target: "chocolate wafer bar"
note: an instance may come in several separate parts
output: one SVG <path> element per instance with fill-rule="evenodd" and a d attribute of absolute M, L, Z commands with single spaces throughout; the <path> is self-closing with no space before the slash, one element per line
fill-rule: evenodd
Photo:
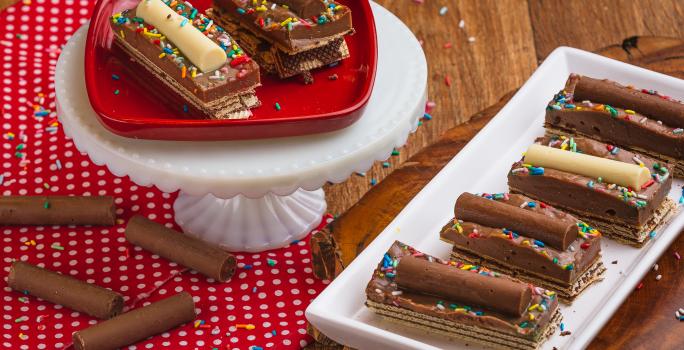
<path fill-rule="evenodd" d="M 145 69 L 156 77 L 156 81 L 150 83 L 150 89 L 180 96 L 191 106 L 214 119 L 243 119 L 251 116 L 250 109 L 260 104 L 253 90 L 260 85 L 259 67 L 239 46 L 227 32 L 201 13 L 187 1 L 151 0 L 143 0 L 135 8 L 116 14 L 112 17 L 112 29 L 114 33 L 115 44 Z"/>
<path fill-rule="evenodd" d="M 452 259 L 486 267 L 557 292 L 560 299 L 570 302 L 592 283 L 601 280 L 606 270 L 601 260 L 600 233 L 585 223 L 568 214 L 546 204 L 521 195 L 504 193 L 476 195 L 464 192 L 457 199 L 454 210 L 455 218 L 443 227 L 440 236 L 443 241 L 453 244 Z"/>
<path fill-rule="evenodd" d="M 206 14 L 227 29 L 247 52 L 257 60 L 261 68 L 267 72 L 285 78 L 304 73 L 339 61 L 349 56 L 349 51 L 343 36 L 354 33 L 350 8 L 331 0 L 282 0 L 253 2 L 245 0 L 214 0 L 214 7 Z"/>
<path fill-rule="evenodd" d="M 109 196 L 1 196 L 0 201 L 0 225 L 105 225 L 110 226 L 116 223 L 116 209 L 113 197 Z"/>
<path fill-rule="evenodd" d="M 93 284 L 88 283 L 36 266 L 24 262 L 14 261 L 11 266 L 7 282 L 9 287 L 16 291 L 29 294 L 50 302 L 102 319 L 108 319 L 121 313 L 124 305 L 124 298 L 120 294 Z"/>
<path fill-rule="evenodd" d="M 183 292 L 153 303 L 144 307 L 127 312 L 112 319 L 73 333 L 73 342 L 75 350 L 114 350 L 132 344 L 181 325 L 191 321 L 196 317 L 193 298 L 189 293 Z"/>
<path fill-rule="evenodd" d="M 366 305 L 372 310 L 388 320 L 436 333 L 484 344 L 491 347 L 511 349 L 537 349 L 555 330 L 561 318 L 556 293 L 490 270 L 486 268 L 456 261 L 447 261 L 425 254 L 397 241 L 390 248 L 378 265 L 366 289 L 367 300 Z"/>
<path fill-rule="evenodd" d="M 654 90 L 637 88 L 620 84 L 606 79 L 597 79 L 572 73 L 567 80 L 565 88 L 548 103 L 545 119 L 545 127 L 552 133 L 565 133 L 592 138 L 601 141 L 610 143 L 615 146 L 646 154 L 661 161 L 674 165 L 674 176 L 684 177 L 684 103 Z"/>
<path fill-rule="evenodd" d="M 125 236 L 128 241 L 143 248 L 179 264 L 193 269 L 209 277 L 221 282 L 229 280 L 235 272 L 236 260 L 232 254 L 218 247 L 205 242 L 197 238 L 180 233 L 152 221 L 140 215 L 137 215 L 130 219 L 126 228 Z"/>
<path fill-rule="evenodd" d="M 621 242 L 640 247 L 644 244 L 651 233 L 667 222 L 677 210 L 675 203 L 667 197 L 672 183 L 672 166 L 647 156 L 626 150 L 588 138 L 552 134 L 538 139 L 528 150 L 523 159 L 513 164 L 508 175 L 508 182 L 511 192 L 520 193 L 568 212 L 584 222 L 601 231 L 603 235 Z"/>

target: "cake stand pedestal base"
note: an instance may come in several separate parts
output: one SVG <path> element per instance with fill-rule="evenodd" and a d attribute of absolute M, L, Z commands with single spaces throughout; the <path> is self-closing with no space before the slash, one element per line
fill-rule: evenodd
<path fill-rule="evenodd" d="M 281 247 L 304 237 L 319 224 L 326 209 L 325 195 L 322 189 L 311 191 L 300 189 L 290 195 L 284 196 L 268 194 L 260 198 L 250 198 L 240 195 L 227 199 L 218 198 L 210 194 L 202 196 L 188 195 L 181 191 L 174 204 L 175 220 L 184 231 L 205 241 L 216 244 L 229 251 L 238 251 L 257 252 Z"/>

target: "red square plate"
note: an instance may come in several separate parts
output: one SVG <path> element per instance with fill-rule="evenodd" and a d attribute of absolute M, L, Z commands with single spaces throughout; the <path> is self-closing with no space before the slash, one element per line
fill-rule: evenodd
<path fill-rule="evenodd" d="M 339 0 L 352 9 L 355 34 L 346 38 L 351 57 L 342 61 L 339 65 L 315 70 L 313 74 L 315 81 L 312 85 L 305 85 L 296 78 L 283 80 L 265 74 L 261 76 L 262 87 L 257 88 L 256 93 L 263 105 L 252 110 L 254 116 L 243 120 L 206 120 L 201 113 L 195 110 L 183 111 L 184 101 L 178 96 L 156 94 L 141 81 L 150 81 L 149 73 L 140 67 L 132 64 L 125 54 L 116 49 L 108 50 L 97 45 L 94 39 L 94 26 L 89 27 L 85 56 L 85 78 L 90 103 L 104 126 L 112 132 L 125 137 L 164 140 L 230 140 L 293 136 L 332 131 L 349 126 L 359 118 L 370 97 L 376 73 L 377 47 L 375 24 L 369 0 Z M 192 4 L 202 11 L 210 6 L 211 0 L 193 0 Z M 99 1 L 93 13 L 97 14 L 104 1 Z M 339 77 L 336 81 L 327 78 L 334 74 Z M 278 112 L 275 108 L 276 102 L 282 107 Z M 118 75 L 121 79 L 113 80 L 112 75 Z"/>

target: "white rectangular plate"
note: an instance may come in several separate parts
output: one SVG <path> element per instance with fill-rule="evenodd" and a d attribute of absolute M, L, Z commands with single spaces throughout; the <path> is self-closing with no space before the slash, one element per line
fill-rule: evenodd
<path fill-rule="evenodd" d="M 307 318 L 316 327 L 335 341 L 360 349 L 403 349 L 466 348 L 465 342 L 390 323 L 380 318 L 364 306 L 366 298 L 364 291 L 375 267 L 392 243 L 397 239 L 428 253 L 448 259 L 451 246 L 439 240 L 439 230 L 453 215 L 453 206 L 458 195 L 463 192 L 507 192 L 507 173 L 512 163 L 520 158 L 522 152 L 539 136 L 543 135 L 543 119 L 547 102 L 563 87 L 568 75 L 572 72 L 655 90 L 678 99 L 684 99 L 684 81 L 577 49 L 560 47 L 551 54 L 510 101 L 484 129 L 452 160 L 443 169 L 403 210 L 388 226 L 313 302 L 306 311 Z M 607 268 L 607 276 L 603 281 L 588 288 L 572 305 L 561 307 L 565 329 L 571 331 L 573 335 L 560 337 L 558 330 L 544 345 L 544 349 L 582 349 L 587 345 L 636 286 L 657 259 L 677 236 L 684 225 L 684 215 L 678 215 L 640 250 L 604 239 L 602 244 L 604 264 Z M 682 181 L 673 181 L 670 197 L 679 200 Z M 472 343 L 466 349 L 478 349 Z"/>

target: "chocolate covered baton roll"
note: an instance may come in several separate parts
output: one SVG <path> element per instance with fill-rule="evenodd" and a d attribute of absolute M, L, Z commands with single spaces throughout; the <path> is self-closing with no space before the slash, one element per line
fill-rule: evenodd
<path fill-rule="evenodd" d="M 454 212 L 457 219 L 479 223 L 491 227 L 505 228 L 515 231 L 523 232 L 528 236 L 539 240 L 559 250 L 566 250 L 578 235 L 578 227 L 576 222 L 559 220 L 555 218 L 514 206 L 491 200 L 468 193 L 463 193 L 457 200 Z"/>
<path fill-rule="evenodd" d="M 193 320 L 196 316 L 192 297 L 187 291 L 156 302 L 144 307 L 133 310 L 109 320 L 73 333 L 73 342 L 76 350 L 112 350 L 132 344 L 157 334 L 164 332 Z"/>
<path fill-rule="evenodd" d="M 121 313 L 124 304 L 122 296 L 116 292 L 66 276 L 24 262 L 16 261 L 11 264 L 8 280 L 9 287 L 20 292 L 27 292 L 31 295 L 101 319 L 108 319 Z"/>
<path fill-rule="evenodd" d="M 597 79 L 586 76 L 576 76 L 573 80 L 574 84 L 574 100 L 579 101 L 588 100 L 630 110 L 639 111 L 643 114 L 653 117 L 667 124 L 678 127 L 684 127 L 684 104 L 673 100 L 664 98 L 655 94 L 649 94 L 633 88 L 629 88 L 608 80 Z"/>
<path fill-rule="evenodd" d="M 530 304 L 531 294 L 529 287 L 525 284 L 506 279 L 482 275 L 463 270 L 457 269 L 452 266 L 417 258 L 409 255 L 400 260 L 396 269 L 396 282 L 398 287 L 421 293 L 445 298 L 449 300 L 457 300 L 461 302 L 484 307 L 514 316 L 521 315 Z"/>
<path fill-rule="evenodd" d="M 116 219 L 114 199 L 109 196 L 83 196 L 79 197 L 61 196 L 1 196 L 0 201 L 0 225 L 105 225 L 110 226 L 115 224 Z"/>
<path fill-rule="evenodd" d="M 174 231 L 141 216 L 135 216 L 129 220 L 125 233 L 127 240 L 134 244 L 186 267 L 193 269 L 207 276 L 222 282 L 231 278 L 235 270 L 236 264 L 235 257 L 224 250 L 193 237 Z"/>

